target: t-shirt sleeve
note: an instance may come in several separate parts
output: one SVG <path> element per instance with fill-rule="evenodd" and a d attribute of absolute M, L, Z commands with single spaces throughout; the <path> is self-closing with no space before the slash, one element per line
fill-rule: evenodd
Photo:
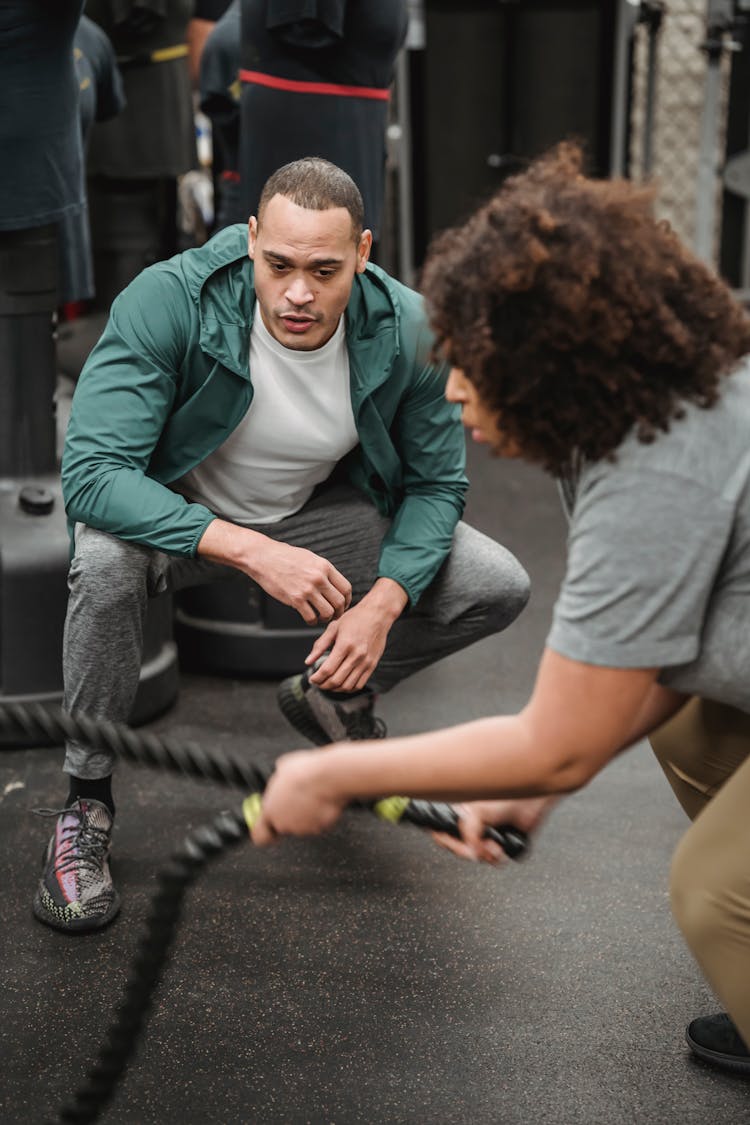
<path fill-rule="evenodd" d="M 569 534 L 567 570 L 555 607 L 547 645 L 562 655 L 586 663 L 614 667 L 663 667 L 685 663 L 697 657 L 708 602 L 732 530 L 733 512 L 730 502 L 683 476 L 661 472 L 621 469 L 614 465 L 583 478 L 574 507 Z"/>
<path fill-rule="evenodd" d="M 125 108 L 126 102 L 122 77 L 117 64 L 114 50 L 108 38 L 102 34 L 96 59 L 91 62 L 95 72 L 96 88 L 96 122 L 108 121 L 117 115 Z"/>
<path fill-rule="evenodd" d="M 234 119 L 239 113 L 238 93 L 236 89 L 240 58 L 240 37 L 239 18 L 231 24 L 223 22 L 208 36 L 200 61 L 200 72 L 199 89 L 201 110 L 210 117 L 221 121 Z M 236 37 L 232 37 L 228 32 L 232 25 L 236 25 Z"/>

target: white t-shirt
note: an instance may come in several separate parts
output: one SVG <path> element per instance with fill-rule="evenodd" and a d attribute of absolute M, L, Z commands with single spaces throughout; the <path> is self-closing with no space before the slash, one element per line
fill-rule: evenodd
<path fill-rule="evenodd" d="M 220 517 L 241 525 L 273 524 L 298 511 L 308 500 L 315 486 L 329 476 L 336 463 L 358 443 L 350 396 L 349 363 L 343 316 L 332 338 L 318 350 L 302 351 L 286 348 L 271 336 L 258 309 L 253 322 L 249 364 L 255 393 L 247 413 L 228 439 L 175 486 L 192 501 L 202 503 Z"/>

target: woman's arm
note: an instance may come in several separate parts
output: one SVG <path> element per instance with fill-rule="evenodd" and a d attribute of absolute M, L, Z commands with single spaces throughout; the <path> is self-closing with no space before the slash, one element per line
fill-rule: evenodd
<path fill-rule="evenodd" d="M 633 725 L 624 748 L 632 745 L 656 730 L 676 714 L 690 697 L 663 686 L 655 681 L 644 699 L 638 714 L 634 718 Z"/>
<path fill-rule="evenodd" d="M 252 834 L 257 844 L 269 843 L 277 834 L 303 835 L 327 830 L 335 821 L 344 807 L 355 799 L 371 799 L 390 794 L 449 800 L 532 797 L 569 792 L 584 786 L 614 755 L 660 723 L 679 706 L 678 698 L 656 684 L 657 669 L 615 669 L 579 663 L 548 649 L 544 653 L 531 699 L 519 714 L 480 719 L 435 732 L 377 742 L 341 743 L 323 751 L 301 752 L 281 757 L 264 796 L 263 812 Z"/>
<path fill-rule="evenodd" d="M 459 825 L 461 836 L 457 838 L 441 833 L 431 834 L 437 843 L 460 857 L 497 864 L 504 862 L 505 858 L 502 847 L 484 834 L 487 827 L 510 823 L 528 833 L 535 832 L 564 795 L 554 794 L 549 796 L 462 803 L 457 807 L 460 813 Z M 689 697 L 683 696 L 654 682 L 647 694 L 627 741 L 628 747 L 658 727 L 675 713 Z"/>

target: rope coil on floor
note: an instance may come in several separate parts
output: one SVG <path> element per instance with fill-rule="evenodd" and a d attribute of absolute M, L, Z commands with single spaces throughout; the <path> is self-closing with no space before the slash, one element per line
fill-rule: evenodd
<path fill-rule="evenodd" d="M 86 1125 L 97 1120 L 110 1100 L 135 1050 L 178 925 L 186 891 L 209 860 L 217 857 L 230 847 L 249 840 L 247 816 L 240 810 L 219 813 L 211 822 L 190 833 L 157 878 L 158 885 L 120 1003 L 94 1065 L 83 1084 L 59 1112 L 54 1125 Z M 166 769 L 191 777 L 210 780 L 257 793 L 264 789 L 269 776 L 256 765 L 212 752 L 193 742 L 181 743 L 147 732 L 137 732 L 127 726 L 32 704 L 0 703 L 0 732 L 61 741 L 70 738 L 105 747 L 124 760 L 149 767 Z M 451 805 L 391 796 L 371 806 L 382 818 L 396 822 L 402 820 L 427 828 L 458 835 L 458 816 Z M 510 825 L 488 830 L 488 834 L 499 842 L 511 858 L 520 858 L 526 851 L 527 839 L 524 833 Z"/>

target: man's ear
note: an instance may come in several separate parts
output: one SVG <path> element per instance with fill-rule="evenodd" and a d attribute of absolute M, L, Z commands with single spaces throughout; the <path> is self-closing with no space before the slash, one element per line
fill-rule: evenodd
<path fill-rule="evenodd" d="M 251 260 L 254 260 L 258 229 L 258 221 L 255 216 L 251 216 L 248 225 L 248 255 Z"/>
<path fill-rule="evenodd" d="M 362 232 L 358 246 L 356 273 L 363 273 L 366 267 L 371 251 L 373 238 L 370 230 L 367 229 Z"/>

